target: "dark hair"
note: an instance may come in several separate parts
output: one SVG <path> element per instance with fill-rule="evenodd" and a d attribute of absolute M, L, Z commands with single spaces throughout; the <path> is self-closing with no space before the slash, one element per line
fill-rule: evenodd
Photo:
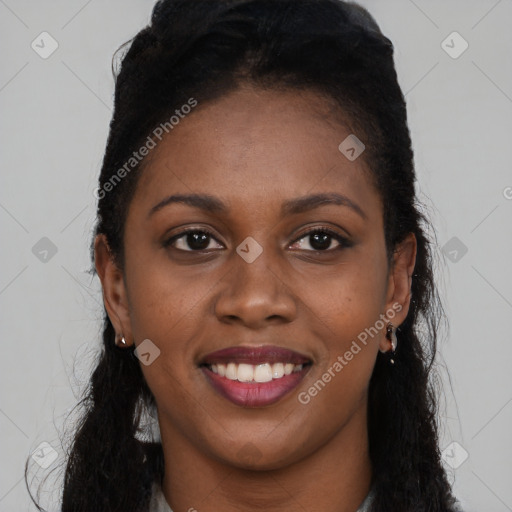
<path fill-rule="evenodd" d="M 343 119 L 367 146 L 363 158 L 382 199 L 386 247 L 390 263 L 397 244 L 412 232 L 417 238 L 417 259 L 412 281 L 412 298 L 409 313 L 397 333 L 399 341 L 394 368 L 379 352 L 369 388 L 368 419 L 369 445 L 374 477 L 375 498 L 371 511 L 449 511 L 454 503 L 438 449 L 437 390 L 432 374 L 439 323 L 444 315 L 433 278 L 433 255 L 426 229 L 430 226 L 415 195 L 415 172 L 404 97 L 398 84 L 393 57 L 393 46 L 367 11 L 356 4 L 334 0 L 161 0 L 155 4 L 150 25 L 137 33 L 125 55 L 116 82 L 114 112 L 99 182 L 100 191 L 156 128 L 193 97 L 201 106 L 247 83 L 268 89 L 312 90 L 340 106 Z M 67 462 L 62 500 L 62 511 L 147 511 L 153 482 L 162 482 L 164 464 L 161 443 L 138 439 L 142 409 L 154 410 L 155 402 L 133 351 L 115 347 L 114 330 L 105 310 L 102 351 L 85 397 L 81 402 L 85 410 L 76 431 Z M 105 193 L 99 194 L 97 234 L 105 234 L 116 262 L 122 270 L 124 259 L 123 236 L 127 209 L 144 166 L 144 160 Z"/>

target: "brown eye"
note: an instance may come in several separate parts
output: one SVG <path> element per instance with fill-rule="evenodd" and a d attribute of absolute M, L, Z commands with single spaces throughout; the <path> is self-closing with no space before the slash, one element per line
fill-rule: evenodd
<path fill-rule="evenodd" d="M 326 228 L 314 228 L 302 234 L 300 238 L 293 243 L 292 248 L 296 248 L 316 251 L 319 252 L 328 252 L 345 247 L 349 247 L 351 244 L 346 238 L 331 230 Z M 293 247 L 303 240 L 308 241 L 300 247 Z M 338 247 L 330 248 L 333 240 L 338 243 Z M 311 249 L 307 249 L 308 243 Z"/>
<path fill-rule="evenodd" d="M 206 230 L 191 229 L 187 229 L 175 235 L 164 243 L 165 248 L 171 246 L 176 249 L 187 252 L 193 252 L 209 250 L 210 242 L 214 240 L 213 234 Z"/>

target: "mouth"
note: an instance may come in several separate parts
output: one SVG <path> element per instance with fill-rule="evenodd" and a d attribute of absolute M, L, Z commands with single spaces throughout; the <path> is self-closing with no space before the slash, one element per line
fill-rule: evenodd
<path fill-rule="evenodd" d="M 312 361 L 306 357 L 294 351 L 275 346 L 247 347 L 239 346 L 225 349 L 207 355 L 199 365 L 209 383 L 216 392 L 236 405 L 246 407 L 263 407 L 275 403 L 291 392 L 302 380 L 312 365 Z"/>

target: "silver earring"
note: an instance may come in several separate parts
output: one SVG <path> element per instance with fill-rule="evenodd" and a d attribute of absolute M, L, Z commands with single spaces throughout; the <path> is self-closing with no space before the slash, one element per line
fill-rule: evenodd
<path fill-rule="evenodd" d="M 117 341 L 120 340 L 122 344 L 123 345 L 119 345 L 120 347 L 124 347 L 126 346 L 126 342 L 125 338 L 122 334 L 120 335 L 116 335 L 115 342 L 116 346 L 117 345 Z"/>
<path fill-rule="evenodd" d="M 397 341 L 396 330 L 392 323 L 388 323 L 386 330 L 386 338 L 390 342 L 391 348 L 388 350 L 384 350 L 380 349 L 380 352 L 389 354 L 390 363 L 393 364 L 395 363 L 394 358 L 397 345 Z"/>

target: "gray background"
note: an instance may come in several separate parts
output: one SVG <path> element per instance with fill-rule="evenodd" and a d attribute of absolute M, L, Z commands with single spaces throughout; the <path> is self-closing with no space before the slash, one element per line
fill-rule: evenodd
<path fill-rule="evenodd" d="M 0 420 L 1 436 L 0 511 L 33 511 L 23 480 L 24 461 L 43 442 L 49 443 L 59 456 L 47 469 L 32 464 L 32 477 L 38 481 L 49 474 L 57 486 L 63 453 L 59 438 L 65 415 L 76 402 L 98 348 L 102 310 L 99 282 L 90 275 L 89 245 L 95 218 L 95 190 L 112 110 L 113 81 L 110 70 L 112 53 L 148 22 L 153 2 L 140 0 L 45 1 L 0 0 L 0 25 L 2 41 L 0 92 L 1 167 L 0 224 L 3 251 L 0 290 L 2 356 L 0 360 Z M 395 45 L 397 70 L 407 101 L 419 181 L 418 190 L 437 231 L 439 260 L 435 270 L 451 326 L 442 333 L 440 361 L 445 390 L 441 416 L 442 435 L 441 446 L 455 491 L 467 511 L 503 512 L 512 510 L 511 428 L 512 424 L 512 268 L 512 171 L 512 131 L 511 0 L 447 1 L 403 0 L 363 2 Z M 37 37 L 46 30 L 60 46 L 45 60 L 30 47 L 33 40 L 48 51 L 51 42 Z M 450 34 L 456 30 L 470 46 L 456 58 L 464 41 Z M 48 507 L 59 497 L 57 491 L 54 497 L 43 495 L 42 504 Z M 58 250 L 54 255 L 47 240 L 39 241 L 46 236 Z"/>

